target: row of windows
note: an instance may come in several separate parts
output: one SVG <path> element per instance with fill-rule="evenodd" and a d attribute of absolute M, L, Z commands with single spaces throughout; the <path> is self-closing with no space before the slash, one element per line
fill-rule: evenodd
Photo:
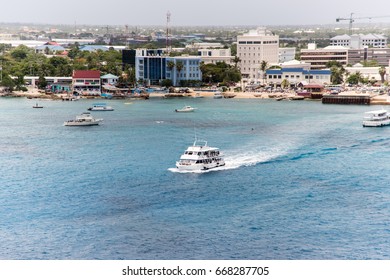
<path fill-rule="evenodd" d="M 189 73 L 189 78 L 199 78 L 199 73 Z M 183 78 L 187 78 L 187 77 L 186 73 L 177 73 L 177 77 L 180 78 L 178 77 Z"/>
<path fill-rule="evenodd" d="M 239 41 L 238 44 L 276 44 L 279 42 L 277 41 Z"/>
<path fill-rule="evenodd" d="M 89 83 L 93 84 L 100 83 L 100 80 L 88 80 L 82 79 L 78 79 L 74 82 L 79 83 Z"/>
<path fill-rule="evenodd" d="M 268 75 L 268 79 L 282 79 L 282 76 L 283 75 Z M 318 75 L 316 75 L 315 78 L 316 80 L 322 80 L 327 79 L 328 76 Z M 283 78 L 287 78 L 285 79 L 292 78 L 299 79 L 300 77 L 300 75 L 295 75 L 297 76 L 291 75 L 291 77 L 289 77 L 289 75 L 285 75 Z M 306 80 L 311 79 L 312 79 L 315 77 L 312 75 L 305 75 L 304 77 Z"/>

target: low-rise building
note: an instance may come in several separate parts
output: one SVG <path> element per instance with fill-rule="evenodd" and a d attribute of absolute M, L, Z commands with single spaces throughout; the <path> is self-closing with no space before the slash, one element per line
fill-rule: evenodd
<path fill-rule="evenodd" d="M 347 65 L 348 61 L 348 48 L 340 46 L 329 46 L 321 49 L 317 49 L 315 44 L 309 44 L 308 49 L 301 49 L 301 59 L 303 62 L 310 63 L 312 69 L 325 69 L 328 62 L 331 61 L 339 62 L 342 65 Z"/>
<path fill-rule="evenodd" d="M 302 82 L 306 82 L 309 84 L 318 84 L 322 85 L 326 84 L 330 84 L 331 76 L 331 72 L 329 69 L 321 70 L 306 70 L 302 68 L 284 68 L 280 69 L 270 69 L 266 70 L 266 82 L 271 83 L 277 85 L 282 85 L 283 80 L 287 80 L 291 86 L 295 86 Z"/>
<path fill-rule="evenodd" d="M 83 95 L 100 95 L 101 93 L 101 88 L 100 71 L 96 70 L 75 70 L 73 71 L 72 80 L 72 85 L 73 91 L 75 91 Z"/>
<path fill-rule="evenodd" d="M 211 63 L 215 64 L 218 62 L 224 62 L 227 64 L 232 64 L 233 62 L 234 56 L 231 56 L 231 50 L 227 48 L 222 48 L 224 49 L 201 49 L 198 51 L 198 55 L 202 58 L 202 60 L 205 64 L 209 64 Z"/>

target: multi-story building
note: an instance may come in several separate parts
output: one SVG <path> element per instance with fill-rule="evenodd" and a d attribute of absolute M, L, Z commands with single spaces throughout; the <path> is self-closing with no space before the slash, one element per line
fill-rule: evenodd
<path fill-rule="evenodd" d="M 205 64 L 209 64 L 212 63 L 214 64 L 218 62 L 224 62 L 227 64 L 232 64 L 233 62 L 234 56 L 231 56 L 231 51 L 228 47 L 227 49 L 201 49 L 198 51 L 198 55 L 201 56 L 202 60 Z"/>
<path fill-rule="evenodd" d="M 348 64 L 353 65 L 357 63 L 359 63 L 369 61 L 375 61 L 377 62 L 379 66 L 387 66 L 389 65 L 390 57 L 390 48 L 370 48 L 364 47 L 366 48 L 356 49 L 349 49 L 348 52 Z"/>
<path fill-rule="evenodd" d="M 303 62 L 310 63 L 312 69 L 322 69 L 326 68 L 326 64 L 330 61 L 336 61 L 340 62 L 344 66 L 351 65 L 368 61 L 376 61 L 379 66 L 388 66 L 390 59 L 390 48 L 370 48 L 366 47 L 358 49 L 354 49 L 341 46 L 329 46 L 325 48 L 321 49 L 316 49 L 315 44 L 309 44 L 308 49 L 301 50 L 301 59 Z"/>
<path fill-rule="evenodd" d="M 277 64 L 279 61 L 279 36 L 273 34 L 269 31 L 264 28 L 259 28 L 256 30 L 251 30 L 249 33 L 237 36 L 237 55 L 240 60 L 239 65 L 242 76 L 244 78 L 253 80 L 254 79 L 258 79 L 258 75 L 260 67 L 261 61 L 266 61 L 268 65 Z"/>
<path fill-rule="evenodd" d="M 296 52 L 296 48 L 292 48 L 292 47 L 290 48 L 279 48 L 279 63 L 282 63 L 294 60 L 295 58 Z"/>
<path fill-rule="evenodd" d="M 366 34 L 368 35 L 360 34 L 356 34 L 352 35 L 342 35 L 336 36 L 330 39 L 330 45 L 333 46 L 341 46 L 350 48 L 355 49 L 360 49 L 365 47 L 382 48 L 386 48 L 387 46 L 387 37 L 384 36 L 380 34 Z"/>
<path fill-rule="evenodd" d="M 136 81 L 142 80 L 149 85 L 159 85 L 162 81 L 167 79 L 172 81 L 172 85 L 179 86 L 181 81 L 202 81 L 202 74 L 200 68 L 201 56 L 184 56 L 170 57 L 163 55 L 162 50 L 137 50 L 135 61 Z"/>
<path fill-rule="evenodd" d="M 342 65 L 347 65 L 348 61 L 348 48 L 340 46 L 329 46 L 322 49 L 317 49 L 315 44 L 309 44 L 308 49 L 301 49 L 301 60 L 307 63 L 311 63 L 311 69 L 326 69 L 326 64 L 330 61 L 334 61 L 338 62 Z"/>

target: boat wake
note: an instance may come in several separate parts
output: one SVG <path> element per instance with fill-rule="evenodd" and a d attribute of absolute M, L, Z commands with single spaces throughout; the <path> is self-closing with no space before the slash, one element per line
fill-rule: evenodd
<path fill-rule="evenodd" d="M 253 166 L 260 163 L 265 163 L 273 160 L 287 154 L 289 149 L 283 147 L 275 148 L 271 148 L 267 150 L 263 148 L 264 149 L 257 148 L 249 149 L 245 149 L 226 151 L 222 152 L 225 154 L 225 166 L 214 168 L 207 170 L 187 171 L 183 171 L 176 168 L 169 168 L 168 170 L 175 173 L 205 173 L 217 171 L 228 170 L 236 169 L 242 167 Z"/>

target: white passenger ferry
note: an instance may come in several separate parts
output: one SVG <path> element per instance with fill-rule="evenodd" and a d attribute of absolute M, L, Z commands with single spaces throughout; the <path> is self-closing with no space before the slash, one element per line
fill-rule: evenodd
<path fill-rule="evenodd" d="M 390 115 L 386 110 L 382 109 L 381 110 L 369 111 L 364 113 L 363 123 L 363 127 L 377 127 L 390 125 Z"/>
<path fill-rule="evenodd" d="M 179 170 L 184 171 L 195 171 L 206 170 L 226 165 L 223 157 L 218 148 L 208 146 L 207 141 L 199 140 L 195 140 L 192 146 L 188 147 L 177 163 L 176 161 L 176 166 Z"/>

